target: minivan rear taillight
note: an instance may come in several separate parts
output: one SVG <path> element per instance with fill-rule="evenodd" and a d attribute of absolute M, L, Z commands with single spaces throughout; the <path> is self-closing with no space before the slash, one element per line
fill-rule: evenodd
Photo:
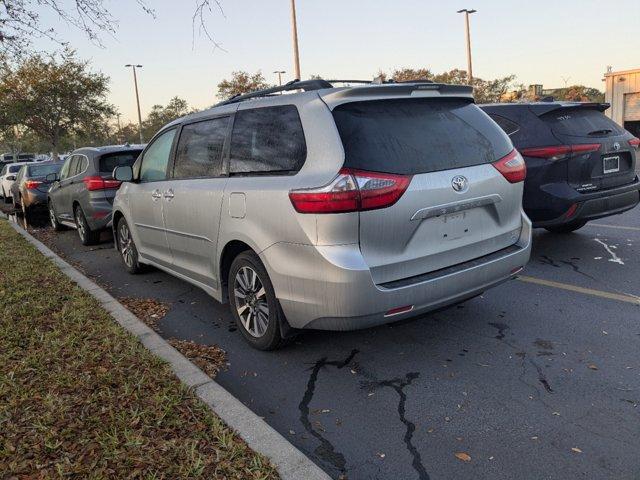
<path fill-rule="evenodd" d="M 88 176 L 83 179 L 83 181 L 86 186 L 87 190 L 92 191 L 110 189 L 116 189 L 120 187 L 121 182 L 117 180 L 109 179 L 104 179 L 99 176 Z"/>
<path fill-rule="evenodd" d="M 377 209 L 389 207 L 397 202 L 406 190 L 413 176 L 383 173 L 343 168 L 333 181 L 322 187 L 312 189 L 296 190 L 290 192 L 289 197 L 295 209 L 300 213 L 342 213 Z"/>
<path fill-rule="evenodd" d="M 507 155 L 492 164 L 505 178 L 505 179 L 511 183 L 517 183 L 525 180 L 526 174 L 526 166 L 524 160 L 517 150 L 514 149 Z"/>
<path fill-rule="evenodd" d="M 564 145 L 541 147 L 537 147 L 522 149 L 521 152 L 523 156 L 542 158 L 549 160 L 559 160 L 567 158 L 573 155 L 588 153 L 600 150 L 602 144 L 577 144 L 575 145 Z"/>

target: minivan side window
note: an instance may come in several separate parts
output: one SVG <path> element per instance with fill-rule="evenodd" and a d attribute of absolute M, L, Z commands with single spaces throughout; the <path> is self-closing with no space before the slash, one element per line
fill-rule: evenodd
<path fill-rule="evenodd" d="M 229 125 L 229 117 L 228 116 L 203 121 L 183 126 L 177 146 L 173 174 L 174 178 L 180 179 L 206 177 L 217 177 L 222 175 L 223 170 L 222 166 L 223 160 L 222 156 L 223 148 Z"/>
<path fill-rule="evenodd" d="M 139 182 L 149 182 L 165 180 L 166 176 L 167 167 L 176 130 L 175 128 L 163 133 L 154 140 L 144 153 L 141 162 Z"/>
<path fill-rule="evenodd" d="M 293 105 L 278 106 L 243 110 L 236 113 L 231 140 L 230 153 L 230 174 L 290 173 L 299 171 L 305 161 L 307 152 L 304 134 L 297 108 Z"/>

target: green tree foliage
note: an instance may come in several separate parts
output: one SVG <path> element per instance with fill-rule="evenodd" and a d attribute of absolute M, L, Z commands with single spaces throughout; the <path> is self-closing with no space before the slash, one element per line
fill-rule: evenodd
<path fill-rule="evenodd" d="M 424 68 L 415 69 L 409 68 L 402 68 L 396 69 L 389 74 L 382 71 L 378 73 L 378 77 L 382 77 L 383 80 L 405 81 L 426 80 L 430 80 L 437 83 L 455 84 L 468 85 L 467 71 L 456 69 L 438 74 L 433 74 L 430 69 Z M 515 79 L 514 74 L 506 77 L 490 80 L 485 80 L 477 77 L 473 78 L 474 95 L 476 102 L 483 103 L 498 102 L 503 94 L 507 92 Z"/>
<path fill-rule="evenodd" d="M 554 90 L 549 94 L 556 100 L 574 101 L 583 102 L 604 102 L 604 93 L 597 89 L 584 86 L 585 85 L 575 85 L 564 88 L 559 88 Z"/>
<path fill-rule="evenodd" d="M 217 96 L 221 99 L 227 99 L 233 96 L 271 87 L 272 85 L 268 84 L 260 71 L 253 74 L 243 71 L 233 71 L 231 79 L 225 79 L 218 84 L 218 91 Z"/>
<path fill-rule="evenodd" d="M 114 108 L 106 100 L 109 79 L 105 75 L 91 71 L 89 62 L 78 60 L 74 51 L 66 50 L 58 56 L 44 57 L 40 55 L 33 56 L 13 67 L 5 64 L 0 81 L 0 128 L 4 129 L 12 127 L 25 128 L 32 132 L 49 146 L 54 155 L 61 151 L 65 137 L 78 136 L 103 129 L 108 119 L 114 112 Z"/>
<path fill-rule="evenodd" d="M 176 119 L 181 117 L 191 112 L 187 101 L 176 96 L 169 101 L 169 103 L 165 106 L 157 104 L 153 106 L 143 123 L 143 133 L 144 137 L 147 141 L 151 139 L 155 133 L 161 129 L 165 125 Z"/>

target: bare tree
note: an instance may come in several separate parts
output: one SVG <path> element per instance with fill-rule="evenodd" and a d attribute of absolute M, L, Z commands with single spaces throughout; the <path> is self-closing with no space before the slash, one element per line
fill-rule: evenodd
<path fill-rule="evenodd" d="M 110 12 L 108 0 L 0 0 L 0 55 L 6 59 L 17 59 L 33 53 L 33 40 L 40 38 L 46 38 L 61 46 L 67 46 L 67 42 L 58 34 L 57 26 L 46 23 L 42 16 L 47 13 L 52 14 L 65 24 L 78 29 L 85 33 L 88 39 L 97 45 L 102 46 L 101 38 L 104 34 L 114 36 L 117 29 L 117 18 Z M 217 48 L 221 48 L 214 38 L 207 26 L 207 18 L 215 9 L 224 16 L 221 0 L 196 0 L 196 6 L 193 17 L 193 32 L 197 29 Z M 155 18 L 155 12 L 146 4 L 145 0 L 135 0 L 137 5 L 147 14 Z"/>

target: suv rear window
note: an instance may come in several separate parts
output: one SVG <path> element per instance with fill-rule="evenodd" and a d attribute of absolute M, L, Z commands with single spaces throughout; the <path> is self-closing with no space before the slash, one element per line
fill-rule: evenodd
<path fill-rule="evenodd" d="M 109 174 L 111 175 L 114 169 L 119 166 L 132 166 L 140 154 L 142 150 L 134 150 L 132 151 L 120 152 L 102 155 L 99 160 L 99 172 L 102 174 Z"/>
<path fill-rule="evenodd" d="M 549 125 L 554 134 L 584 137 L 601 137 L 613 135 L 620 135 L 624 132 L 618 125 L 597 109 L 584 108 L 564 108 L 550 112 L 541 116 L 542 120 Z"/>
<path fill-rule="evenodd" d="M 460 99 L 395 99 L 358 102 L 344 104 L 334 108 L 333 115 L 345 149 L 345 167 L 366 170 L 400 174 L 418 174 L 477 165 L 494 161 L 508 154 L 513 148 L 506 134 L 474 104 Z"/>

